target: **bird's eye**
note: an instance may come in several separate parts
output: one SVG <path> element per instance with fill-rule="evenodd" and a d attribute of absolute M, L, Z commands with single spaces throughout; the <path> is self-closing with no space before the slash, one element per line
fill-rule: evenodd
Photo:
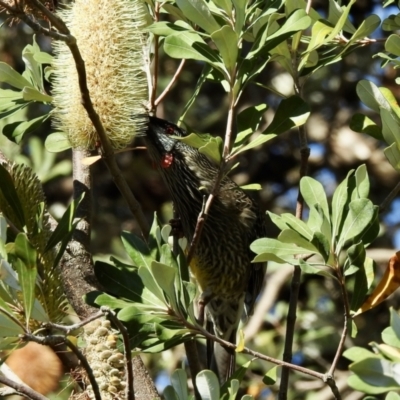
<path fill-rule="evenodd" d="M 166 134 L 171 135 L 174 133 L 174 128 L 171 126 L 167 126 L 166 129 Z"/>

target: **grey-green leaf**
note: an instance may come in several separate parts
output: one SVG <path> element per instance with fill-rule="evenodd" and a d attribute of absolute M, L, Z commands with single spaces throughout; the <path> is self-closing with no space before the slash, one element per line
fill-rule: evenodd
<path fill-rule="evenodd" d="M 306 176 L 301 179 L 300 184 L 300 190 L 302 194 L 305 201 L 310 208 L 318 204 L 319 204 L 327 220 L 330 221 L 329 208 L 327 199 L 324 188 L 321 183 L 310 177 Z"/>
<path fill-rule="evenodd" d="M 27 80 L 10 66 L 4 62 L 0 62 L 0 82 L 8 83 L 10 85 L 18 89 L 22 89 L 25 87 L 32 87 L 31 83 Z"/>
<path fill-rule="evenodd" d="M 310 114 L 310 109 L 307 103 L 302 99 L 298 96 L 292 96 L 292 97 L 282 100 L 277 109 L 274 117 L 271 123 L 263 133 L 264 134 L 272 133 L 279 134 L 287 131 L 293 128 L 304 124 L 307 120 Z"/>
<path fill-rule="evenodd" d="M 24 308 L 27 326 L 28 325 L 35 299 L 35 289 L 37 273 L 37 254 L 36 250 L 30 242 L 26 234 L 24 233 L 18 233 L 15 242 L 15 253 L 18 258 L 15 264 L 17 269 L 19 281 L 21 287 L 24 304 Z"/>
<path fill-rule="evenodd" d="M 228 25 L 226 25 L 211 34 L 211 37 L 218 49 L 220 53 L 226 67 L 231 74 L 233 73 L 236 62 L 238 55 L 239 50 L 238 39 L 238 34 Z"/>
<path fill-rule="evenodd" d="M 67 150 L 71 148 L 71 144 L 66 133 L 62 132 L 56 132 L 47 136 L 46 140 L 45 141 L 45 148 L 50 152 L 59 152 Z"/>
<path fill-rule="evenodd" d="M 340 242 L 342 246 L 350 240 L 355 240 L 368 226 L 371 223 L 374 216 L 374 208 L 372 202 L 367 199 L 363 198 L 354 200 L 349 204 L 349 211 L 346 218 L 344 223 L 343 228 L 340 234 Z"/>
<path fill-rule="evenodd" d="M 181 10 L 187 18 L 195 24 L 199 26 L 203 29 L 208 33 L 211 34 L 220 28 L 220 25 L 216 21 L 209 10 L 207 2 L 203 0 L 176 0 L 176 3 Z"/>

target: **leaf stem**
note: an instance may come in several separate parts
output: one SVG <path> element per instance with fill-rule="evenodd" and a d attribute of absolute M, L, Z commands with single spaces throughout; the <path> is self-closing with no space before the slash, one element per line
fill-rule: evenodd
<path fill-rule="evenodd" d="M 386 210 L 386 209 L 388 206 L 394 199 L 400 191 L 400 183 L 399 181 L 389 194 L 384 200 L 379 207 L 379 212 L 381 213 Z"/>
<path fill-rule="evenodd" d="M 350 315 L 350 308 L 348 295 L 345 284 L 345 279 L 339 266 L 338 265 L 336 269 L 337 273 L 337 279 L 339 283 L 343 302 L 344 312 L 343 330 L 341 336 L 335 356 L 328 373 L 329 375 L 333 376 L 336 369 L 337 364 L 342 353 L 347 335 L 348 330 L 348 326 Z"/>
<path fill-rule="evenodd" d="M 164 90 L 154 102 L 154 107 L 157 107 L 160 102 L 163 101 L 166 96 L 170 90 L 177 80 L 186 62 L 186 59 L 182 59 L 174 75 Z"/>

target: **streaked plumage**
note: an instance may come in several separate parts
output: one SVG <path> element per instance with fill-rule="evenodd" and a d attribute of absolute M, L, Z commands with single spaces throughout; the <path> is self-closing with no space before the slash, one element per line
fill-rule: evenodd
<path fill-rule="evenodd" d="M 264 218 L 252 199 L 229 178 L 225 176 L 221 182 L 218 195 L 213 202 L 190 267 L 199 284 L 205 298 L 211 298 L 206 307 L 207 320 L 212 322 L 215 334 L 224 339 L 235 343 L 237 327 L 242 316 L 251 313 L 257 296 L 260 291 L 265 271 L 262 265 L 250 263 L 254 256 L 248 247 L 257 238 L 265 236 L 265 227 Z M 204 196 L 208 196 L 212 190 L 218 170 L 217 166 L 203 154 L 172 136 L 185 136 L 186 132 L 173 124 L 150 116 L 149 128 L 146 137 L 147 148 L 151 157 L 156 164 L 171 194 L 177 213 L 181 220 L 184 235 L 191 241 L 203 203 Z M 225 381 L 234 369 L 234 353 L 217 345 L 212 366 L 218 371 L 221 381 Z"/>

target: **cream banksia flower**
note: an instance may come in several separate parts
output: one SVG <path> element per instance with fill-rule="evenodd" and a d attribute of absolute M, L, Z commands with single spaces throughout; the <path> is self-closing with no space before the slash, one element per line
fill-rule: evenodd
<path fill-rule="evenodd" d="M 145 127 L 147 120 L 145 106 L 148 96 L 145 68 L 144 48 L 147 44 L 147 36 L 143 29 L 147 24 L 148 13 L 142 1 L 138 0 L 76 0 L 71 6 L 59 12 L 59 16 L 63 19 L 75 37 L 86 67 L 88 88 L 95 109 L 99 115 L 114 149 L 123 148 L 133 139 L 134 135 Z M 55 58 L 53 63 L 54 71 L 53 79 L 54 115 L 55 126 L 67 134 L 73 148 L 86 149 L 93 148 L 98 139 L 92 124 L 81 102 L 81 97 L 75 63 L 68 47 L 63 41 L 54 41 Z"/>

